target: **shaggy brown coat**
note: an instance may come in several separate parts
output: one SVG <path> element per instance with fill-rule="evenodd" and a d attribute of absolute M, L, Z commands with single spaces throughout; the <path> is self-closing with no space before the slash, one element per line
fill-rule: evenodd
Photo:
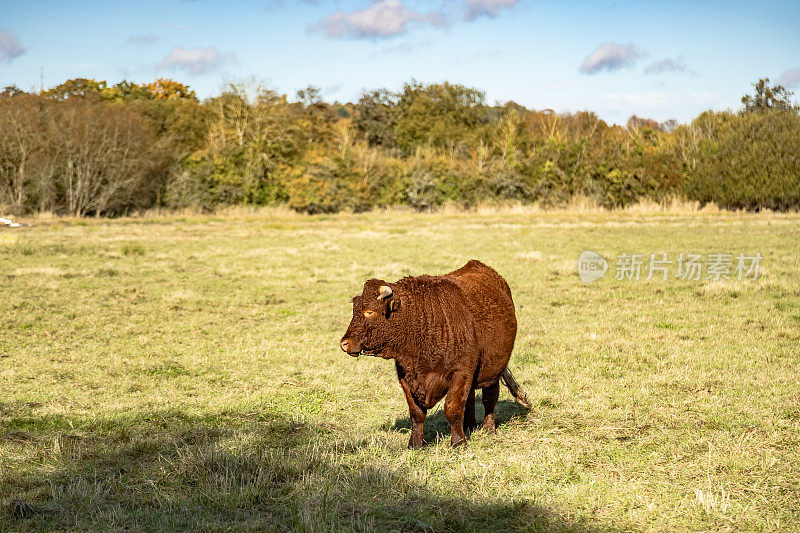
<path fill-rule="evenodd" d="M 428 410 L 445 396 L 445 414 L 451 426 L 451 442 L 454 447 L 465 442 L 465 430 L 476 428 L 474 389 L 483 389 L 482 398 L 485 410 L 483 429 L 492 433 L 495 428 L 494 410 L 498 399 L 500 379 L 506 384 L 519 402 L 528 407 L 527 399 L 516 383 L 507 367 L 514 344 L 517 326 L 514 306 L 509 286 L 496 271 L 477 260 L 471 260 L 462 268 L 441 276 L 406 277 L 394 283 L 372 278 L 365 283 L 362 293 L 353 298 L 353 318 L 341 342 L 342 349 L 352 356 L 369 355 L 395 360 L 397 375 L 408 403 L 412 425 L 409 447 L 420 448 L 423 444 L 423 424 Z"/>

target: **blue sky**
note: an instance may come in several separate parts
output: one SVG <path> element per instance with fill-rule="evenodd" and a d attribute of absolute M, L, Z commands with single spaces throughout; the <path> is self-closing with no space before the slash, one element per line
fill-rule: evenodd
<path fill-rule="evenodd" d="M 428 2 L 408 0 L 262 0 L 258 1 L 168 0 L 56 2 L 0 0 L 0 86 L 16 84 L 24 89 L 38 88 L 41 67 L 46 88 L 72 77 L 91 77 L 115 83 L 124 78 L 141 82 L 164 76 L 187 83 L 202 97 L 214 94 L 224 82 L 254 78 L 293 98 L 295 91 L 311 83 L 322 88 L 325 100 L 356 101 L 363 89 L 386 87 L 395 91 L 412 78 L 426 82 L 449 80 L 486 90 L 488 102 L 514 100 L 530 108 L 563 111 L 593 110 L 609 122 L 624 123 L 631 114 L 663 120 L 673 118 L 686 122 L 705 109 L 738 108 L 740 98 L 759 77 L 766 76 L 800 91 L 800 2 L 785 0 L 706 2 L 672 1 L 656 2 L 548 0 L 451 0 Z"/>

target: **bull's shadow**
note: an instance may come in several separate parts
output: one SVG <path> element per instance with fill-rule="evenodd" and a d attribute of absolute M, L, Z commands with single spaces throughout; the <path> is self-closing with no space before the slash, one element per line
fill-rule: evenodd
<path fill-rule="evenodd" d="M 427 443 L 431 443 L 443 438 L 450 436 L 450 425 L 444 413 L 442 400 L 433 410 L 429 411 L 424 423 L 424 438 Z M 512 400 L 499 400 L 495 409 L 495 425 L 499 428 L 513 418 L 518 416 L 523 417 L 530 411 Z M 406 411 L 405 416 L 394 421 L 385 423 L 382 429 L 389 431 L 411 430 L 411 420 Z M 475 402 L 477 427 L 476 431 L 480 430 L 484 415 L 484 410 L 481 400 L 481 395 L 477 394 Z"/>
<path fill-rule="evenodd" d="M 24 471 L 0 470 L 0 531 L 23 530 L 182 531 L 453 531 L 596 531 L 587 519 L 536 504 L 534 495 L 480 500 L 461 496 L 462 488 L 436 490 L 386 461 L 358 463 L 358 443 L 336 441 L 332 437 L 342 431 L 331 425 L 321 425 L 258 410 L 216 412 L 194 417 L 177 411 L 132 413 L 99 421 L 75 418 L 74 426 L 61 416 L 0 417 L 0 443 L 48 447 L 46 468 L 23 463 Z M 500 403 L 497 417 L 504 422 L 522 410 L 509 402 Z M 431 428 L 442 432 L 447 421 L 433 414 Z"/>

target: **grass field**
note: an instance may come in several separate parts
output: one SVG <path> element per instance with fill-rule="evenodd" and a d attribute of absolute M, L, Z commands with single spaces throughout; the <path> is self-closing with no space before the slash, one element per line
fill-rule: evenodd
<path fill-rule="evenodd" d="M 109 220 L 39 219 L 30 228 L 0 229 L 0 530 L 378 530 L 382 531 L 681 530 L 800 530 L 800 215 L 669 212 L 389 213 L 308 217 L 269 211 L 263 213 Z M 497 434 L 473 433 L 465 448 L 449 448 L 449 427 L 439 405 L 426 420 L 426 449 L 407 451 L 409 414 L 390 361 L 345 356 L 337 345 L 352 315 L 349 300 L 371 276 L 392 281 L 404 275 L 446 272 L 478 257 L 506 276 L 514 294 L 520 328 L 511 367 L 534 405 L 526 412 L 501 390 Z M 762 253 L 760 279 L 616 281 L 613 260 L 620 253 Z M 612 262 L 606 278 L 587 285 L 577 277 L 577 255 L 589 248 Z"/>

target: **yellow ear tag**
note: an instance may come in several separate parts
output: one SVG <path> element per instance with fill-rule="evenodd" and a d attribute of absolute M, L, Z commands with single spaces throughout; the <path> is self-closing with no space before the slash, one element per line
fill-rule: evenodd
<path fill-rule="evenodd" d="M 371 318 L 377 315 L 378 314 L 374 311 L 370 310 L 366 310 L 365 312 L 364 310 L 364 316 L 367 318 Z"/>

